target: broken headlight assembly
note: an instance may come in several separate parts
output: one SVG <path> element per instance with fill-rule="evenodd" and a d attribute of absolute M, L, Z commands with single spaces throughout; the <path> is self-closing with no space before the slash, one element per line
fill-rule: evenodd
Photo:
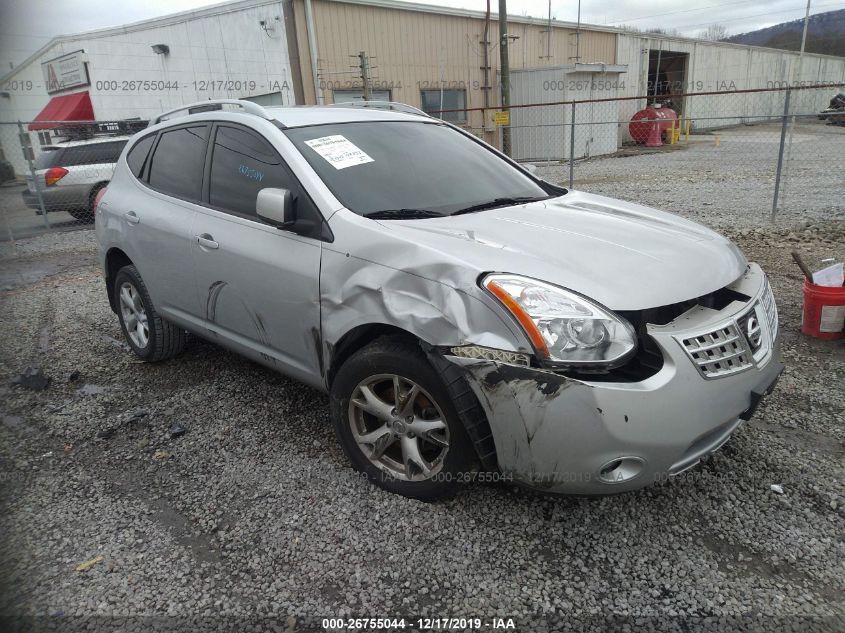
<path fill-rule="evenodd" d="M 493 273 L 482 278 L 481 284 L 516 320 L 523 328 L 532 344 L 539 359 L 549 365 L 599 371 L 617 367 L 633 355 L 637 347 L 636 333 L 631 324 L 611 311 L 580 295 L 548 283 L 517 275 Z"/>

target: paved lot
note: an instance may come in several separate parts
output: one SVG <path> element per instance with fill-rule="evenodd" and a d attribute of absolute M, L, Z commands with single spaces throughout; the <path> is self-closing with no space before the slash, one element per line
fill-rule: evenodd
<path fill-rule="evenodd" d="M 28 208 L 23 202 L 21 193 L 26 189 L 26 185 L 7 185 L 0 187 L 0 241 L 8 241 L 14 239 L 22 239 L 50 232 L 61 232 L 83 228 L 90 228 L 90 224 L 76 220 L 69 214 L 65 212 L 52 212 L 48 214 L 49 227 L 45 224 L 43 216 L 36 214 L 35 210 Z"/>

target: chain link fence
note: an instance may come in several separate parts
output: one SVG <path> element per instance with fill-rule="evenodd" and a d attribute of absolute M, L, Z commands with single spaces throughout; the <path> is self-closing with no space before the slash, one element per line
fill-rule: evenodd
<path fill-rule="evenodd" d="M 845 109 L 828 111 L 845 84 L 632 97 L 608 97 L 607 84 L 578 86 L 579 94 L 598 94 L 601 98 L 561 100 L 557 84 L 531 93 L 543 97 L 546 103 L 514 103 L 506 125 L 497 109 L 462 110 L 464 121 L 483 122 L 483 127 L 467 127 L 476 135 L 501 147 L 509 139 L 512 158 L 536 164 L 540 175 L 551 182 L 671 210 L 679 210 L 708 224 L 718 224 L 719 214 L 735 217 L 738 209 L 755 222 L 774 220 L 789 223 L 845 219 L 845 178 L 841 169 L 841 157 L 845 152 Z M 46 232 L 92 226 L 92 205 L 98 191 L 110 180 L 117 158 L 130 136 L 146 126 L 147 121 L 128 121 L 0 123 L 0 240 L 16 239 Z"/>
<path fill-rule="evenodd" d="M 31 122 L 0 123 L 0 213 L 2 219 L 0 239 L 11 240 L 36 235 L 43 232 L 89 227 L 93 224 L 93 204 L 97 194 L 111 179 L 115 164 L 124 146 L 133 133 L 146 126 L 147 121 L 118 121 L 66 122 L 37 121 Z"/>
<path fill-rule="evenodd" d="M 845 220 L 845 179 L 839 161 L 845 150 L 845 110 L 827 111 L 845 83 L 821 86 L 667 95 L 656 97 L 623 97 L 517 104 L 510 108 L 509 125 L 498 125 L 495 139 L 502 148 L 510 135 L 510 155 L 519 161 L 536 164 L 540 176 L 557 184 L 634 201 L 669 210 L 681 209 L 706 223 L 721 212 L 742 210 L 748 220 L 757 223 L 773 220 L 789 223 L 834 219 Z M 489 126 L 469 128 L 477 136 L 490 140 Z M 491 108 L 484 113 L 485 122 L 493 122 L 497 110 Z"/>

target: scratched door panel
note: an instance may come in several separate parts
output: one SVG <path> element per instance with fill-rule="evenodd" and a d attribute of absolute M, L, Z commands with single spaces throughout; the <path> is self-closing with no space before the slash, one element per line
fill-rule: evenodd
<path fill-rule="evenodd" d="M 322 380 L 315 341 L 319 340 L 319 273 L 321 242 L 289 233 L 262 223 L 210 209 L 203 209 L 197 212 L 194 234 L 217 244 L 195 240 L 191 247 L 198 292 L 207 329 L 211 338 L 256 360 L 311 384 L 320 384 Z"/>

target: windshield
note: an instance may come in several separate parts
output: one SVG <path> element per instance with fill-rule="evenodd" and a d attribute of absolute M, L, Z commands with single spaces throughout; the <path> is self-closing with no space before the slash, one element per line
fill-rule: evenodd
<path fill-rule="evenodd" d="M 545 199 L 551 194 L 525 174 L 478 143 L 446 125 L 420 122 L 356 122 L 352 123 L 322 125 L 285 130 L 286 134 L 341 203 L 351 210 L 362 215 L 376 215 L 380 212 L 404 212 L 407 218 L 445 215 L 499 199 Z"/>

